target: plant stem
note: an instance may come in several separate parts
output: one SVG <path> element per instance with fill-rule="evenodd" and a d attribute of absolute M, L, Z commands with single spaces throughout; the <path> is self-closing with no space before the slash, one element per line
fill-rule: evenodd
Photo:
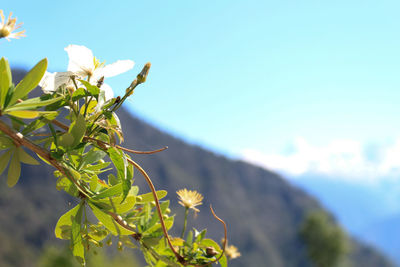
<path fill-rule="evenodd" d="M 184 263 L 185 261 L 183 257 L 177 252 L 172 244 L 166 228 L 158 198 L 156 192 L 155 188 L 150 178 L 146 172 L 141 166 L 131 159 L 127 157 L 127 161 L 131 164 L 137 169 L 141 172 L 151 190 L 156 206 L 156 210 L 157 210 L 162 230 L 169 246 L 172 251 L 177 259 L 179 263 Z"/>
<path fill-rule="evenodd" d="M 52 157 L 48 151 L 41 147 L 37 145 L 28 139 L 24 137 L 21 133 L 17 132 L 10 128 L 7 124 L 0 120 L 0 131 L 9 136 L 15 142 L 20 145 L 22 145 L 31 150 L 40 156 L 57 169 L 73 183 L 74 183 L 81 193 L 88 197 L 89 192 L 85 188 L 81 186 L 78 182 L 69 172 L 65 166 Z"/>
<path fill-rule="evenodd" d="M 185 207 L 185 213 L 184 222 L 183 229 L 181 234 L 181 238 L 183 239 L 186 231 L 187 225 L 187 219 L 189 211 L 189 208 L 187 207 Z"/>

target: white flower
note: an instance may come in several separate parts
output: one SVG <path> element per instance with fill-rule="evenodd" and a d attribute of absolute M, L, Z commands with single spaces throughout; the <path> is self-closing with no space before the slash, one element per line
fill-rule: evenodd
<path fill-rule="evenodd" d="M 79 87 L 81 85 L 77 79 L 87 79 L 92 85 L 97 85 L 98 81 L 103 77 L 107 78 L 112 77 L 127 71 L 133 68 L 134 64 L 133 60 L 119 60 L 114 63 L 105 66 L 104 63 L 100 63 L 93 55 L 92 51 L 85 46 L 73 45 L 69 45 L 65 49 L 69 57 L 68 72 L 58 72 L 52 73 L 46 72 L 39 84 L 44 92 L 47 93 L 53 92 L 63 85 L 67 87 L 73 86 L 71 75 L 76 77 L 75 81 Z M 109 100 L 114 96 L 112 88 L 107 84 L 103 83 L 100 87 L 100 91 L 104 91 L 105 100 Z"/>
<path fill-rule="evenodd" d="M 73 83 L 71 77 L 74 74 L 71 72 L 59 72 L 51 73 L 46 71 L 43 77 L 39 83 L 39 85 L 45 93 L 51 93 L 57 90 L 60 86 L 64 86 L 68 87 L 69 86 L 73 86 Z"/>
<path fill-rule="evenodd" d="M 133 68 L 134 64 L 133 60 L 119 60 L 113 63 L 108 65 L 104 65 L 104 63 L 100 63 L 93 55 L 92 51 L 84 46 L 74 45 L 70 45 L 65 48 L 65 50 L 68 54 L 69 58 L 68 71 L 72 72 L 80 78 L 83 79 L 88 77 L 90 83 L 96 85 L 100 78 L 105 77 L 105 78 L 112 77 L 125 72 Z M 113 92 L 110 86 L 103 84 L 100 89 L 105 92 L 106 99 L 109 99 L 113 97 Z"/>

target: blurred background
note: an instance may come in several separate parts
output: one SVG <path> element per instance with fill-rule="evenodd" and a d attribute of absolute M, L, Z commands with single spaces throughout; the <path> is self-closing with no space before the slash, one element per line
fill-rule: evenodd
<path fill-rule="evenodd" d="M 253 213 L 255 223 L 266 239 L 255 241 L 257 235 L 252 233 L 248 240 L 232 237 L 242 252 L 242 258 L 232 265 L 243 266 L 247 261 L 246 252 L 256 258 L 269 257 L 270 266 L 309 266 L 305 256 L 295 256 L 291 263 L 284 258 L 301 246 L 295 230 L 280 237 L 277 226 L 283 219 L 299 227 L 311 206 L 326 208 L 354 241 L 368 247 L 364 260 L 374 253 L 400 267 L 400 104 L 400 33 L 399 1 L 362 1 L 263 1 L 259 0 L 239 1 L 77 1 L 59 2 L 39 0 L 34 1 L 7 1 L 0 4 L 6 16 L 11 12 L 23 23 L 27 37 L 9 42 L 0 39 L 0 56 L 6 57 L 14 69 L 27 70 L 46 56 L 49 61 L 49 71 L 65 71 L 68 64 L 67 54 L 63 49 L 70 44 L 84 45 L 93 50 L 95 56 L 108 64 L 120 59 L 133 59 L 136 64 L 134 70 L 108 80 L 116 95 L 121 95 L 147 61 L 153 63 L 146 85 L 137 89 L 126 108 L 130 112 L 120 116 L 123 124 L 133 120 L 131 145 L 144 146 L 169 145 L 173 161 L 166 169 L 168 156 L 159 156 L 155 176 L 160 178 L 158 186 L 176 190 L 172 177 L 179 177 L 180 186 L 203 189 L 205 195 L 220 202 L 221 210 L 230 200 L 218 200 L 216 193 L 226 190 L 228 198 L 235 197 L 248 207 L 250 197 L 258 197 Z M 232 209 L 233 230 L 240 230 L 245 223 Z M 183 173 L 183 169 L 196 163 L 184 161 L 192 157 L 198 160 L 198 165 Z M 219 177 L 224 181 L 211 191 L 211 181 Z M 275 208 L 269 216 L 260 217 L 269 204 Z M 154 168 L 150 159 L 142 159 L 148 170 Z M 232 196 L 226 183 L 232 186 L 237 194 Z M 3 196 L 4 209 L 11 199 Z M 24 188 L 3 189 L 3 193 Z M 359 260 L 353 262 L 353 266 L 362 266 Z M 384 266 L 378 261 L 370 266 Z M 45 237 L 37 247 L 43 248 Z M 275 204 L 282 199 L 285 204 Z M 267 249 L 271 254 L 262 255 Z M 254 263 L 246 266 L 261 266 Z M 237 175 L 236 179 L 227 177 Z"/>

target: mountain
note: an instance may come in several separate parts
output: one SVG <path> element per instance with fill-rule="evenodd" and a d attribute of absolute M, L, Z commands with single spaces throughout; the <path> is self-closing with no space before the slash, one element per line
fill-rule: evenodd
<path fill-rule="evenodd" d="M 207 227 L 209 235 L 217 240 L 223 237 L 222 227 L 211 215 L 207 207 L 212 204 L 217 214 L 227 222 L 230 243 L 238 246 L 243 256 L 230 262 L 230 266 L 311 267 L 307 258 L 304 245 L 299 236 L 299 228 L 308 212 L 322 207 L 317 201 L 302 190 L 290 184 L 277 174 L 241 161 L 234 161 L 196 146 L 188 144 L 145 123 L 123 109 L 118 114 L 123 126 L 125 138 L 124 146 L 132 149 L 143 150 L 159 148 L 167 145 L 170 149 L 153 155 L 132 155 L 133 159 L 141 164 L 152 178 L 157 189 L 167 189 L 172 206 L 177 213 L 177 223 L 175 231 L 179 232 L 183 209 L 179 206 L 174 192 L 181 188 L 196 189 L 206 197 L 197 219 L 192 219 L 195 227 Z M 52 168 L 45 166 L 24 166 L 20 183 L 12 189 L 6 188 L 4 176 L 0 177 L 0 257 L 0 266 L 22 266 L 26 267 L 35 266 L 35 259 L 45 245 L 56 243 L 53 231 L 56 221 L 61 214 L 70 208 L 71 200 L 68 196 L 55 190 L 55 180 L 52 176 Z M 353 249 L 350 256 L 354 266 L 372 267 L 377 266 L 381 267 L 392 266 L 386 258 L 372 248 L 364 245 L 356 241 L 352 241 Z M 140 185 L 143 189 L 147 188 L 142 176 L 135 172 L 135 183 Z"/>

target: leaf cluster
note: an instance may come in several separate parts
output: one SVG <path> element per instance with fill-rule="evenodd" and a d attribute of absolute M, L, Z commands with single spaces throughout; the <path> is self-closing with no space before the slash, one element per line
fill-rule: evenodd
<path fill-rule="evenodd" d="M 130 248 L 140 248 L 150 266 L 208 266 L 217 261 L 223 266 L 227 266 L 227 261 L 223 249 L 214 241 L 205 237 L 206 231 L 191 230 L 185 239 L 169 237 L 168 230 L 173 226 L 175 218 L 169 207 L 169 200 L 163 200 L 167 194 L 165 190 L 156 191 L 146 173 L 126 152 L 131 151 L 120 146 L 124 139 L 120 120 L 116 114 L 117 110 L 138 85 L 146 80 L 150 64 L 148 64 L 126 91 L 124 96 L 106 100 L 100 84 L 95 85 L 89 82 L 90 76 L 85 79 L 77 79 L 74 75 L 69 78 L 73 80 L 74 88 L 63 85 L 52 92 L 48 92 L 39 97 L 29 98 L 29 94 L 40 82 L 47 68 L 47 60 L 43 59 L 31 69 L 22 81 L 15 86 L 12 81 L 12 77 L 9 64 L 3 57 L 0 61 L 0 148 L 3 152 L 0 156 L 0 174 L 8 168 L 7 186 L 13 187 L 19 180 L 21 169 L 21 163 L 36 165 L 40 164 L 31 154 L 26 152 L 23 147 L 27 147 L 39 157 L 43 164 L 48 164 L 55 167 L 54 175 L 57 180 L 56 187 L 77 199 L 77 205 L 61 216 L 55 228 L 55 236 L 60 239 L 68 240 L 73 254 L 84 267 L 87 252 L 92 249 L 110 245 L 117 238 L 117 249 Z M 151 189 L 151 193 L 139 194 L 139 187 L 133 184 L 135 168 L 145 175 Z"/>

